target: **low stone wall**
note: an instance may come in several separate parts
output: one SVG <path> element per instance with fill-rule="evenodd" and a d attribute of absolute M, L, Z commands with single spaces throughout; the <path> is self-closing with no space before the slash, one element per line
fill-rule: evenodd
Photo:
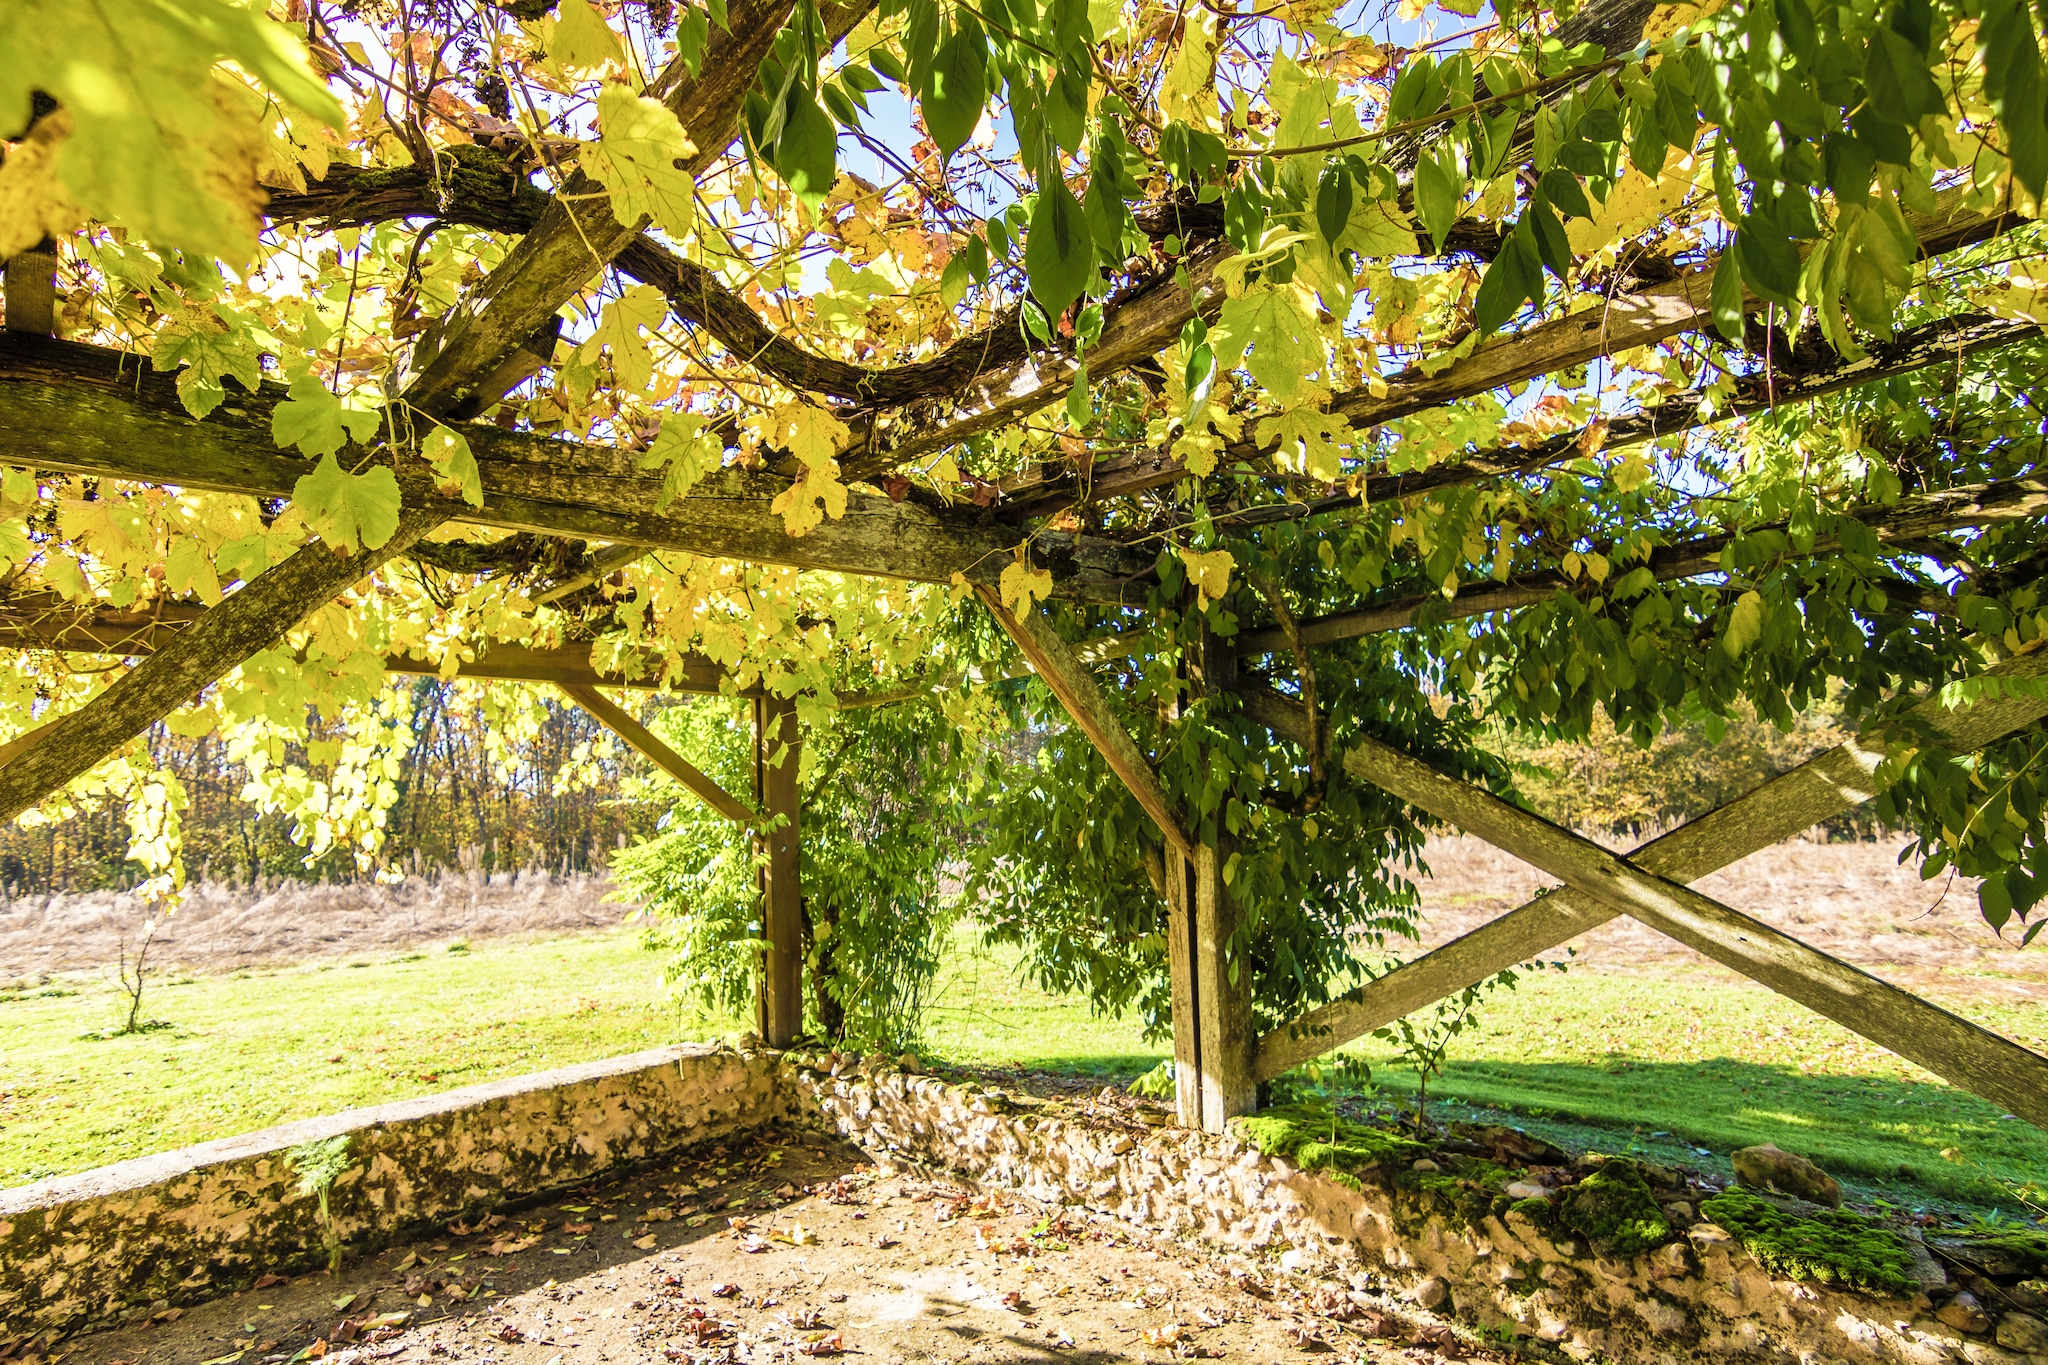
<path fill-rule="evenodd" d="M 64 1330 L 244 1288 L 261 1272 L 294 1273 L 324 1264 L 330 1234 L 351 1251 L 383 1245 L 392 1239 L 783 1117 L 789 1093 L 770 1059 L 710 1046 L 674 1046 L 300 1122 L 0 1191 L 0 1341 L 15 1333 Z M 301 1167 L 312 1163 L 308 1144 L 324 1144 L 341 1168 L 328 1190 L 329 1225 L 323 1226 L 318 1195 L 302 1189 Z"/>
<path fill-rule="evenodd" d="M 1052 1203 L 1079 1204 L 1221 1248 L 1276 1255 L 1282 1267 L 1344 1277 L 1355 1290 L 1391 1293 L 1416 1306 L 1577 1359 L 1654 1363 L 1732 1361 L 1779 1365 L 1884 1362 L 1888 1365 L 2048 1365 L 2048 1329 L 2032 1314 L 2010 1310 L 2000 1322 L 1985 1314 L 1916 1243 L 1912 1249 L 1923 1292 L 1910 1299 L 1890 1299 L 1771 1277 L 1728 1231 L 1675 1202 L 1668 1213 L 1680 1236 L 1644 1256 L 1598 1256 L 1584 1239 L 1544 1226 L 1543 1211 L 1453 1209 L 1406 1166 L 1377 1183 L 1308 1173 L 1286 1160 L 1266 1157 L 1236 1136 L 1209 1137 L 1176 1129 L 1135 1130 L 1051 1115 L 1031 1102 L 871 1066 L 840 1065 L 815 1057 L 789 1062 L 808 1101 L 837 1132 L 879 1154 L 939 1166 Z"/>

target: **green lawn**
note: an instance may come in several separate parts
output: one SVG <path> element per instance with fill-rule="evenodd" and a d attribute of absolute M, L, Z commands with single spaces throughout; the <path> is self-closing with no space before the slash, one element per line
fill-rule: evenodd
<path fill-rule="evenodd" d="M 144 1013 L 173 1022 L 169 1030 L 101 1041 L 80 1036 L 115 1021 L 118 999 L 105 982 L 73 981 L 77 994 L 0 1001 L 0 1187 L 286 1121 L 676 1041 L 735 1035 L 744 1024 L 661 1001 L 658 963 L 623 929 L 603 934 L 191 980 L 155 987 Z M 1583 969 L 1527 981 L 1454 1045 L 1451 1068 L 1432 1090 L 1459 1116 L 1478 1105 L 1565 1140 L 1724 1170 L 1731 1148 L 1765 1140 L 1811 1155 L 1860 1189 L 1904 1204 L 1954 1198 L 2019 1211 L 2006 1182 L 2048 1183 L 2048 1136 L 1784 1001 L 1719 972 L 1687 971 L 1649 978 Z M 1037 1069 L 1126 1078 L 1154 1065 L 1166 1052 L 1142 1041 L 1133 1022 L 1093 1019 L 1083 1001 L 1049 996 L 1019 981 L 1014 953 L 984 950 L 962 929 L 932 995 L 925 1051 L 949 1065 L 986 1070 Z M 2048 1007 L 1947 1001 L 1949 1006 L 2037 1049 L 2048 1050 Z M 1386 1102 L 1412 1095 L 1413 1075 L 1378 1043 L 1362 1049 Z"/>

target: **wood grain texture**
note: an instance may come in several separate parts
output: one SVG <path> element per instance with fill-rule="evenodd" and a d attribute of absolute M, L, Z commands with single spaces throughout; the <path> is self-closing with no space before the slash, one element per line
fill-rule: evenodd
<path fill-rule="evenodd" d="M 1259 1038 L 1255 1072 L 1263 1081 L 1504 970 L 1554 949 L 1620 913 L 1571 888 L 1561 888 L 1539 897 L 1482 927 L 1394 969 L 1346 998 L 1327 1004 Z M 1887 740 L 1884 728 L 1874 728 L 1766 782 L 1728 804 L 1636 848 L 1627 857 L 1640 868 L 1673 881 L 1690 883 L 1867 801 L 1881 789 L 1874 774 Z M 1959 752 L 1973 752 L 2048 715 L 2048 700 L 2006 695 L 1950 710 L 1938 696 L 1921 701 L 1908 714 L 1931 727 Z M 1987 672 L 1997 678 L 2048 679 L 2048 658 L 2036 653 L 2009 661 Z M 1286 699 L 1271 694 L 1262 711 L 1283 718 Z M 1248 697 L 1247 711 L 1269 723 Z"/>
<path fill-rule="evenodd" d="M 0 821 L 11 821 L 109 757 L 128 742 L 262 650 L 275 646 L 286 634 L 350 586 L 446 520 L 442 511 L 414 506 L 402 512 L 397 530 L 383 546 L 343 558 L 317 543 L 307 545 L 252 580 L 211 609 L 157 651 L 0 768 Z"/>
<path fill-rule="evenodd" d="M 763 932 L 767 942 L 757 982 L 757 1029 L 767 1046 L 785 1049 L 803 1033 L 804 922 L 801 881 L 801 799 L 798 779 L 802 738 L 793 700 L 763 696 L 754 702 L 756 797 L 763 821 L 777 823 L 758 837 L 764 857 L 760 875 Z"/>
<path fill-rule="evenodd" d="M 1551 874 L 1599 905 L 1629 915 L 1732 969 L 2039 1126 L 2048 1127 L 2048 1059 L 1765 925 L 1682 884 L 1663 878 L 1468 783 L 1453 779 L 1381 741 L 1364 738 L 1345 757 L 1345 770 Z"/>
<path fill-rule="evenodd" d="M 750 829 L 760 822 L 754 810 L 724 790 L 714 780 L 686 760 L 628 712 L 604 696 L 597 687 L 581 682 L 559 682 L 559 690 L 620 738 L 722 816 Z"/>
<path fill-rule="evenodd" d="M 805 537 L 790 537 L 769 505 L 788 485 L 782 477 L 728 468 L 712 475 L 664 512 L 656 512 L 661 478 L 639 468 L 635 451 L 558 440 L 476 423 L 464 429 L 479 463 L 485 503 L 477 508 L 438 497 L 425 462 L 377 453 L 373 458 L 393 465 L 408 504 L 437 506 L 450 518 L 508 529 L 880 577 L 945 583 L 956 572 L 993 583 L 1020 535 L 979 508 L 937 508 L 854 491 L 843 518 L 827 520 Z M 249 395 L 237 390 L 203 423 L 191 419 L 177 402 L 172 375 L 153 373 L 136 357 L 49 339 L 0 336 L 0 428 L 10 432 L 8 459 L 40 468 L 263 496 L 286 496 L 310 465 L 275 446 L 270 435 L 271 411 L 285 395 L 275 384 Z M 1100 538 L 1050 530 L 1032 536 L 1034 560 L 1054 575 L 1056 595 L 1110 603 L 1137 594 L 1125 584 L 1152 568 L 1153 556 Z M 352 447 L 351 464 L 367 453 Z"/>

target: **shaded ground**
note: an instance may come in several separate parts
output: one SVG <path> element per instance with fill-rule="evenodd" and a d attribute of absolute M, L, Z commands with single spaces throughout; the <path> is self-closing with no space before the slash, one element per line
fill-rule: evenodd
<path fill-rule="evenodd" d="M 809 1137 L 769 1135 L 621 1181 L 583 1188 L 465 1237 L 452 1233 L 347 1263 L 337 1275 L 312 1274 L 55 1347 L 70 1365 L 281 1365 L 292 1360 L 495 1361 L 521 1365 L 588 1365 L 592 1362 L 774 1362 L 845 1355 L 866 1362 L 1097 1362 L 1201 1357 L 1256 1361 L 1333 1346 L 1349 1357 L 1428 1364 L 1476 1350 L 1444 1326 L 1319 1281 L 1274 1281 L 1243 1258 L 1200 1255 L 1132 1227 L 912 1173 L 878 1173 L 857 1150 Z"/>

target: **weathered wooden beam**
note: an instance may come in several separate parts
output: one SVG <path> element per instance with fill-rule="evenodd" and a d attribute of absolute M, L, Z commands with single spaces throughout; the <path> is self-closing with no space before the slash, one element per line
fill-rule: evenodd
<path fill-rule="evenodd" d="M 1538 955 L 1612 919 L 1619 912 L 1568 887 L 1545 893 L 1516 909 L 1379 977 L 1346 997 L 1316 1009 L 1258 1039 L 1255 1075 L 1263 1081 Z M 1630 861 L 1656 875 L 1687 884 L 1868 801 L 1882 789 L 1877 767 L 1898 726 L 1875 726 L 1778 776 L 1731 802 L 1640 846 L 1628 855 Z M 2048 699 L 2006 693 L 1951 709 L 1937 693 L 1906 713 L 1916 724 L 1927 725 L 1957 752 L 1972 752 L 2048 716 Z M 2048 678 L 2048 655 L 2037 653 L 2001 663 L 1984 676 L 2001 680 Z M 1246 712 L 1272 729 L 1288 723 L 1285 697 L 1245 694 Z"/>
<path fill-rule="evenodd" d="M 1018 645 L 1030 665 L 1047 684 L 1072 719 L 1158 827 L 1168 845 L 1183 857 L 1190 856 L 1191 842 L 1172 803 L 1150 763 L 1076 653 L 1074 646 L 1063 640 L 1038 611 L 1011 612 L 994 588 L 979 584 L 975 590 L 996 620 Z"/>
<path fill-rule="evenodd" d="M 754 811 L 681 756 L 632 715 L 606 697 L 596 686 L 578 682 L 557 683 L 559 690 L 657 767 L 724 817 L 750 829 L 757 826 L 760 820 Z"/>
<path fill-rule="evenodd" d="M 41 336 L 53 335 L 56 330 L 56 306 L 55 277 L 58 263 L 55 242 L 46 237 L 42 242 L 7 259 L 4 265 L 4 286 L 0 286 L 0 303 L 4 303 L 4 325 L 7 332 Z"/>
<path fill-rule="evenodd" d="M 1363 737 L 1346 753 L 1345 770 L 1559 878 L 1591 899 L 1636 919 L 1913 1062 L 2039 1126 L 2048 1127 L 2048 1059 L 1675 882 L 1662 878 L 1473 785 L 1451 778 L 1381 741 Z"/>
<path fill-rule="evenodd" d="M 157 651 L 0 768 L 0 822 L 9 821 L 99 764 L 128 742 L 257 653 L 277 644 L 288 632 L 352 584 L 410 546 L 446 519 L 438 510 L 414 506 L 402 511 L 397 529 L 385 545 L 343 558 L 317 543 L 304 546 L 213 607 Z"/>
<path fill-rule="evenodd" d="M 918 581 L 947 582 L 955 572 L 993 582 L 1019 534 L 976 508 L 936 508 L 855 491 L 844 514 L 799 537 L 790 535 L 770 504 L 788 488 L 783 477 L 728 468 L 713 474 L 665 511 L 657 511 L 662 475 L 639 469 L 637 452 L 470 424 L 464 430 L 479 464 L 485 500 L 480 508 L 439 497 L 425 462 L 352 447 L 346 457 L 352 465 L 368 457 L 393 466 L 408 505 L 436 506 L 451 518 L 492 526 L 715 557 Z M 205 421 L 195 423 L 178 404 L 172 375 L 149 372 L 132 356 L 55 340 L 0 335 L 0 429 L 8 432 L 8 460 L 42 469 L 263 496 L 288 496 L 308 464 L 273 444 L 270 415 L 285 391 L 268 383 L 256 394 L 235 393 Z M 1127 581 L 1150 570 L 1154 558 L 1139 549 L 1072 533 L 1044 532 L 1032 537 L 1034 561 L 1054 575 L 1056 595 L 1095 601 L 1120 601 Z"/>
<path fill-rule="evenodd" d="M 760 835 L 764 856 L 760 876 L 763 936 L 767 945 L 757 983 L 757 1030 L 768 1047 L 786 1048 L 803 1032 L 803 915 L 800 829 L 801 799 L 798 777 L 802 738 L 793 700 L 762 695 L 754 703 L 756 796 L 762 822 L 776 822 Z"/>

